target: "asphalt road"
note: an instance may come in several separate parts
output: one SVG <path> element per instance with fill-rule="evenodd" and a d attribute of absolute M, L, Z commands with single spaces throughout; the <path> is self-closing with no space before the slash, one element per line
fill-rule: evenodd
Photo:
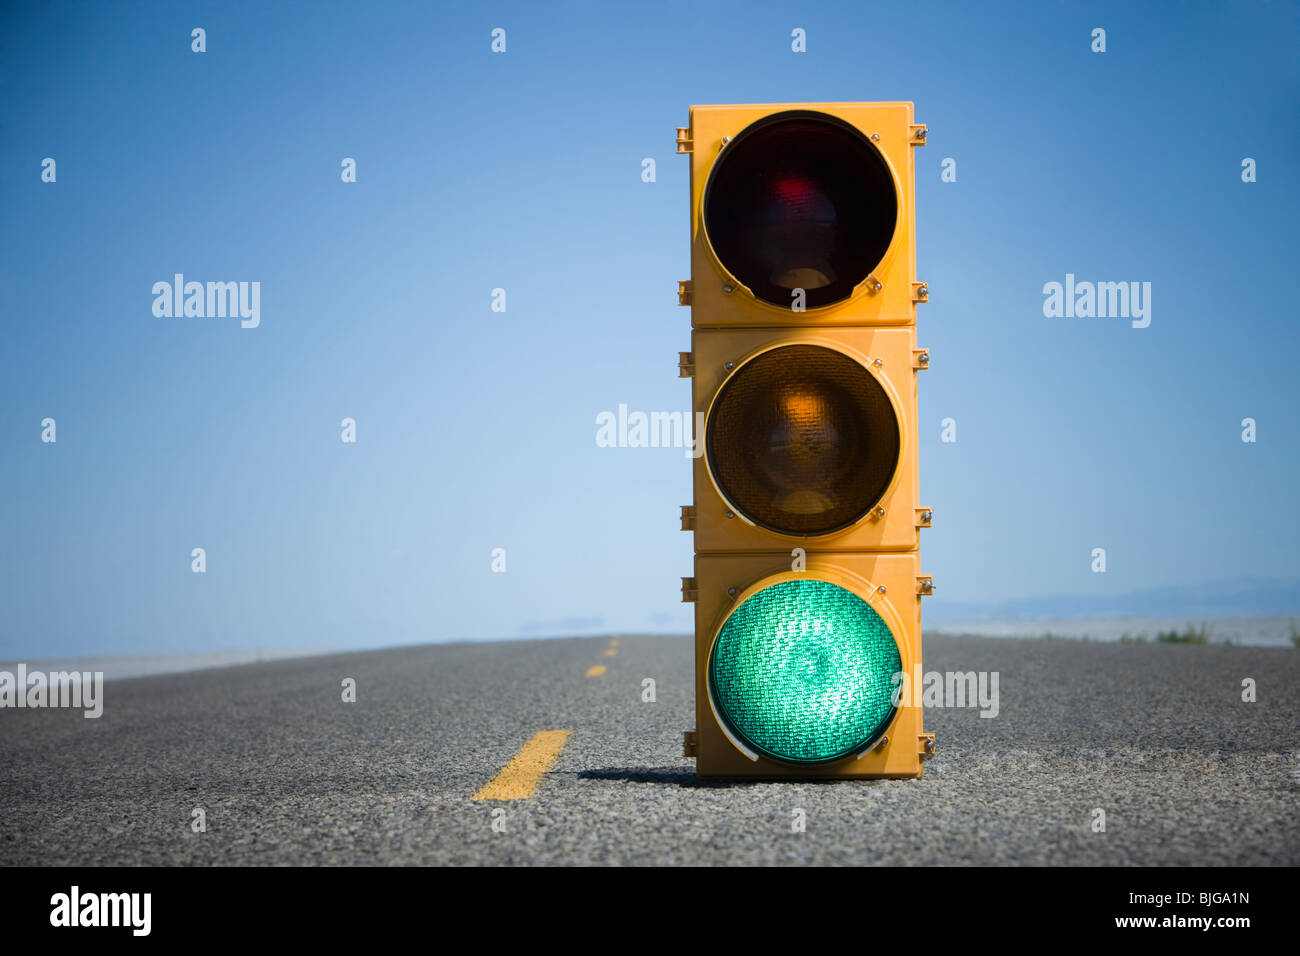
<path fill-rule="evenodd" d="M 922 780 L 813 783 L 697 783 L 681 749 L 681 731 L 693 727 L 690 641 L 684 638 L 624 637 L 611 657 L 606 638 L 418 647 L 282 661 L 108 683 L 101 719 L 66 710 L 0 710 L 0 863 L 11 864 L 1299 864 L 1300 855 L 1300 650 L 1245 647 L 1141 646 L 928 636 L 926 670 L 999 671 L 1000 714 L 989 720 L 973 709 L 929 709 L 926 722 L 940 746 Z M 565 748 L 530 798 L 506 802 L 471 800 L 536 732 L 571 729 Z M 642 678 L 656 680 L 657 702 L 641 702 Z M 1257 681 L 1257 702 L 1241 702 L 1241 681 Z M 340 699 L 345 676 L 357 680 L 357 702 Z M 190 829 L 194 807 L 205 812 L 207 832 Z M 1106 832 L 1093 832 L 1094 808 L 1106 810 Z M 805 810 L 806 831 L 792 832 L 793 810 Z"/>

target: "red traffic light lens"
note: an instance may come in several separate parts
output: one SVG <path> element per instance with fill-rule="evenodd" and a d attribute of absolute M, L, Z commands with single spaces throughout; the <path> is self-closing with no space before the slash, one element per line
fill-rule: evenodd
<path fill-rule="evenodd" d="M 899 422 L 887 393 L 873 375 L 851 357 L 824 346 L 794 345 L 771 349 L 741 366 L 723 385 L 707 420 L 705 449 L 708 466 L 724 498 L 750 521 L 778 533 L 795 536 L 825 535 L 857 523 L 882 498 L 897 468 L 900 452 Z"/>
<path fill-rule="evenodd" d="M 706 190 L 703 213 L 708 237 L 721 263 L 762 301 L 788 308 L 794 303 L 794 289 L 804 289 L 806 309 L 824 306 L 846 299 L 880 262 L 893 239 L 898 203 L 893 178 L 881 154 L 857 130 L 831 116 L 809 112 L 782 113 L 748 128 L 723 149 Z"/>

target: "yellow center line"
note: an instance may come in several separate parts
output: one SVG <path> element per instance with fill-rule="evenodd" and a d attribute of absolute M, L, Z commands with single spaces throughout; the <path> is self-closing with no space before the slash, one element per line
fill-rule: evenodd
<path fill-rule="evenodd" d="M 604 651 L 605 656 L 609 657 L 613 657 L 617 655 L 618 651 L 614 648 L 609 648 Z"/>
<path fill-rule="evenodd" d="M 620 642 L 620 638 L 611 638 L 609 642 L 609 647 L 617 647 Z"/>
<path fill-rule="evenodd" d="M 472 797 L 472 801 L 526 799 L 532 796 L 542 776 L 551 768 L 562 751 L 572 731 L 568 730 L 538 731 L 529 739 L 510 762 L 489 782 Z"/>
<path fill-rule="evenodd" d="M 596 677 L 604 675 L 607 668 L 603 665 L 594 665 L 587 670 L 586 675 L 588 677 Z"/>

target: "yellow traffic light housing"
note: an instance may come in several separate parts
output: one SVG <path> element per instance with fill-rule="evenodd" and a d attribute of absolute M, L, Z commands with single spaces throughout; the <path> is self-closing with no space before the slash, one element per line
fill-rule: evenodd
<path fill-rule="evenodd" d="M 678 149 L 691 155 L 691 281 L 680 293 L 692 307 L 695 327 L 787 326 L 794 317 L 799 326 L 904 325 L 915 323 L 917 303 L 928 299 L 928 288 L 916 279 L 913 147 L 925 144 L 925 126 L 914 124 L 912 103 L 817 104 L 691 107 L 689 127 L 678 129 Z"/>
<path fill-rule="evenodd" d="M 695 418 L 694 504 L 683 508 L 682 528 L 695 532 L 695 574 L 683 580 L 683 600 L 695 601 L 696 730 L 687 734 L 687 751 L 707 777 L 920 777 L 934 737 L 924 731 L 919 699 L 898 695 L 903 678 L 921 669 L 920 599 L 933 585 L 919 570 L 919 529 L 930 525 L 930 512 L 918 503 L 916 374 L 929 366 L 929 353 L 915 344 L 916 304 L 929 298 L 915 274 L 913 148 L 926 142 L 909 103 L 818 104 L 692 107 L 689 126 L 678 130 L 678 149 L 691 160 L 691 279 L 679 284 L 679 303 L 692 306 L 692 349 L 682 355 L 680 374 L 691 377 Z"/>
<path fill-rule="evenodd" d="M 682 582 L 695 604 L 696 633 L 695 652 L 697 729 L 692 736 L 699 777 L 920 777 L 923 755 L 932 751 L 932 736 L 924 732 L 919 694 L 902 694 L 899 674 L 914 675 L 921 669 L 920 600 L 927 586 L 915 553 L 808 555 L 802 570 L 794 571 L 789 556 L 768 554 L 697 554 L 694 577 Z M 790 602 L 777 603 L 752 631 L 769 646 L 750 640 L 752 677 L 743 683 L 752 693 L 740 705 L 720 695 L 715 677 L 720 636 L 753 599 L 787 583 L 801 590 L 826 591 L 848 604 L 866 606 L 856 616 L 871 617 L 875 632 L 861 649 L 820 625 L 837 616 L 834 608 L 823 608 L 811 619 Z M 824 721 L 827 701 L 835 701 L 838 720 Z M 842 743 L 816 753 L 823 737 Z M 798 747 L 781 746 L 783 728 Z M 855 714 L 845 701 L 862 705 Z M 802 666 L 816 673 L 792 673 Z M 805 731 L 790 735 L 791 724 Z"/>
<path fill-rule="evenodd" d="M 915 348 L 915 331 L 909 328 L 818 328 L 814 330 L 697 330 L 693 337 L 694 411 L 706 422 L 701 454 L 694 460 L 695 544 L 697 552 L 767 550 L 787 552 L 798 546 L 836 551 L 908 551 L 917 549 L 919 529 L 930 523 L 918 501 L 916 441 L 917 417 L 916 374 L 928 364 L 928 354 Z"/>

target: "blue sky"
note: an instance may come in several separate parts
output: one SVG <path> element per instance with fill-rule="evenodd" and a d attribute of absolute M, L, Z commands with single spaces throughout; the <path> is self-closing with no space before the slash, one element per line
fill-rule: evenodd
<path fill-rule="evenodd" d="M 691 539 L 677 529 L 677 506 L 690 501 L 690 468 L 680 450 L 597 448 L 594 418 L 604 409 L 687 410 L 690 385 L 676 376 L 676 353 L 689 347 L 689 311 L 675 307 L 676 280 L 688 277 L 687 170 L 672 141 L 691 104 L 911 99 L 931 135 L 917 155 L 918 265 L 932 292 L 918 331 L 934 362 L 921 379 L 921 492 L 937 514 L 921 553 L 941 590 L 928 609 L 1041 595 L 1113 595 L 1148 588 L 1298 576 L 1296 312 L 1292 301 L 1300 145 L 1296 4 L 1032 5 L 503 4 L 442 9 L 429 4 L 12 4 L 0 11 L 0 304 L 0 655 L 382 644 L 568 633 L 690 630 L 677 579 L 691 570 Z M 1152 325 L 1134 330 L 1125 320 L 1044 318 L 1042 286 L 1065 278 L 1152 283 Z M 261 321 L 155 318 L 151 286 L 180 272 L 197 281 L 260 281 Z M 1107 574 L 1090 572 L 1092 548 L 1107 548 Z M 340 182 L 342 158 L 357 159 L 357 183 Z M 207 573 L 190 573 L 193 547 L 206 548 Z M 490 52 L 492 28 L 507 30 L 507 53 Z M 342 418 L 357 420 L 357 443 L 340 442 Z M 1258 442 L 1240 441 L 1243 417 L 1257 419 Z M 190 52 L 193 27 L 207 30 L 207 53 Z M 1258 182 L 1241 182 L 1242 158 L 1257 160 Z M 1090 52 L 1092 28 L 1106 29 L 1107 52 Z M 491 573 L 494 547 L 507 549 L 507 573 Z M 943 418 L 957 420 L 957 442 L 939 441 Z M 492 289 L 507 289 L 507 312 L 490 311 Z M 793 28 L 807 30 L 807 53 L 790 51 Z M 57 420 L 57 443 L 40 441 L 43 418 Z M 957 182 L 940 182 L 943 158 L 957 160 Z M 57 182 L 41 182 L 42 158 L 57 160 Z M 642 158 L 657 160 L 657 182 L 641 181 Z"/>

